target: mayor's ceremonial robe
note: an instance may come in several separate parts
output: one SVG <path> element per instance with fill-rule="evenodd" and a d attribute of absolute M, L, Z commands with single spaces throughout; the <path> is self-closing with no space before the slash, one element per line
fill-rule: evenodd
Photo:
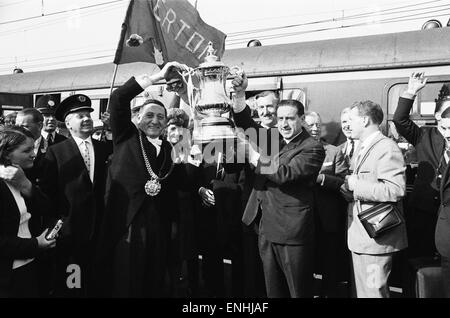
<path fill-rule="evenodd" d="M 161 149 L 158 156 L 155 147 L 149 142 L 144 134 L 134 126 L 131 120 L 130 105 L 131 100 L 144 90 L 133 77 L 112 93 L 110 99 L 110 117 L 114 148 L 114 154 L 108 173 L 105 198 L 105 216 L 99 239 L 96 265 L 98 276 L 99 291 L 119 297 L 160 297 L 167 263 L 167 253 L 170 236 L 170 226 L 176 200 L 176 190 L 173 186 L 174 171 L 171 155 L 172 146 L 165 140 L 161 140 Z M 161 181 L 161 191 L 155 196 L 148 196 L 144 189 L 146 182 L 150 180 L 150 176 L 145 165 L 140 143 L 140 133 L 144 150 L 149 161 L 152 169 L 159 177 L 169 176 Z"/>

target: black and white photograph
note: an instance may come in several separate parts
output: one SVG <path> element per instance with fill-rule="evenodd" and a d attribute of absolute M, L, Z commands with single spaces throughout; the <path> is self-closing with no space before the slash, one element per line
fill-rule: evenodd
<path fill-rule="evenodd" d="M 169 313 L 230 314 L 273 314 L 283 307 L 297 310 L 304 304 L 322 304 L 365 299 L 450 299 L 450 0 L 315 0 L 0 0 L 0 299 L 160 299 L 149 303 Z"/>

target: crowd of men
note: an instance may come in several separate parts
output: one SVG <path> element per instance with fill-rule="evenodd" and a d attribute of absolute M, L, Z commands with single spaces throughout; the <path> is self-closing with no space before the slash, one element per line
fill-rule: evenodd
<path fill-rule="evenodd" d="M 207 159 L 202 151 L 205 145 L 193 145 L 191 138 L 192 119 L 179 108 L 168 109 L 157 99 L 148 99 L 141 105 L 131 108 L 132 100 L 149 86 L 189 68 L 173 61 L 156 74 L 133 77 L 112 93 L 106 121 L 112 132 L 112 144 L 94 139 L 91 99 L 83 94 L 72 95 L 56 106 L 50 95 L 40 97 L 35 108 L 27 108 L 18 112 L 15 124 L 3 127 L 4 132 L 24 127 L 34 139 L 34 167 L 25 170 L 26 177 L 47 203 L 48 213 L 6 223 L 13 229 L 0 225 L 0 295 L 19 297 L 222 297 L 229 295 L 240 297 L 298 298 L 314 296 L 314 273 L 321 273 L 320 297 L 343 297 L 340 282 L 347 281 L 348 297 L 389 297 L 389 280 L 395 255 L 408 248 L 409 221 L 403 209 L 414 209 L 415 218 L 429 218 L 428 222 L 416 221 L 429 229 L 416 241 L 429 243 L 428 249 L 433 255 L 435 242 L 442 261 L 443 284 L 446 296 L 450 298 L 450 249 L 448 148 L 450 143 L 450 96 L 440 96 L 436 108 L 437 128 L 419 127 L 408 118 L 416 94 L 427 84 L 422 73 L 414 73 L 394 115 L 394 122 L 400 134 L 416 147 L 419 164 L 412 203 L 404 200 L 406 192 L 405 164 L 402 152 L 393 140 L 383 135 L 380 128 L 384 116 L 381 106 L 371 101 L 356 102 L 341 111 L 342 131 L 347 140 L 336 147 L 323 141 L 321 114 L 308 110 L 297 99 L 280 100 L 277 92 L 265 91 L 254 97 L 259 121 L 252 118 L 245 92 L 248 82 L 244 73 L 235 76 L 231 116 L 236 127 L 246 132 L 245 136 L 239 133 L 231 148 L 220 141 Z M 11 285 L 24 285 L 14 261 L 22 256 L 8 252 L 22 237 L 24 224 L 41 247 L 40 233 L 51 228 L 59 218 L 64 222 L 54 244 L 45 245 L 32 263 L 36 280 L 37 292 L 33 295 Z M 400 212 L 400 223 L 373 238 L 360 219 L 360 215 L 381 203 L 388 203 Z M 16 184 L 22 169 L 6 170 L 1 162 L 0 182 Z M 224 259 L 231 259 L 231 291 L 227 291 Z M 64 122 L 70 134 L 67 138 L 57 133 L 57 121 Z M 178 87 L 177 92 L 185 101 L 186 87 Z M 0 208 L 0 223 L 7 219 Z M 245 161 L 238 161 L 239 152 L 245 156 Z"/>

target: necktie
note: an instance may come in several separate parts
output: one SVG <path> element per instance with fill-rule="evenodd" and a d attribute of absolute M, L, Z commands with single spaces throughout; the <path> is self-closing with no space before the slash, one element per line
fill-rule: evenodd
<path fill-rule="evenodd" d="M 224 168 L 223 164 L 224 160 L 222 152 L 221 154 L 220 152 L 218 158 L 217 162 L 216 175 L 216 180 L 222 180 L 224 175 Z"/>
<path fill-rule="evenodd" d="M 352 157 L 354 152 L 354 140 L 352 139 L 350 139 L 350 150 L 348 154 L 350 161 Z"/>
<path fill-rule="evenodd" d="M 49 133 L 47 136 L 47 141 L 49 146 L 53 144 L 53 135 Z"/>
<path fill-rule="evenodd" d="M 86 140 L 82 142 L 82 151 L 83 159 L 87 169 L 88 173 L 89 175 L 90 173 L 90 156 L 89 152 L 88 145 L 89 142 Z"/>
<path fill-rule="evenodd" d="M 359 164 L 362 157 L 362 155 L 364 151 L 364 147 L 362 144 L 358 150 L 358 154 L 355 162 L 355 170 Z"/>
<path fill-rule="evenodd" d="M 450 159 L 450 149 L 447 149 L 445 152 L 445 157 L 444 155 L 446 163 L 448 164 Z"/>

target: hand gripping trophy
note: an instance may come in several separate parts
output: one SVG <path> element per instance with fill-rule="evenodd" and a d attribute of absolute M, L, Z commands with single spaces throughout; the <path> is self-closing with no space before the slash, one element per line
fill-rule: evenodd
<path fill-rule="evenodd" d="M 228 75 L 232 75 L 243 71 L 238 67 L 234 67 L 230 70 L 214 53 L 213 43 L 209 41 L 207 55 L 204 62 L 194 69 L 188 74 L 187 90 L 190 106 L 196 118 L 200 118 L 200 121 L 194 121 L 193 141 L 202 144 L 218 140 L 235 139 L 234 123 L 227 117 L 222 116 L 230 112 L 231 108 L 231 102 L 225 87 Z M 193 86 L 195 82 L 199 87 Z"/>

